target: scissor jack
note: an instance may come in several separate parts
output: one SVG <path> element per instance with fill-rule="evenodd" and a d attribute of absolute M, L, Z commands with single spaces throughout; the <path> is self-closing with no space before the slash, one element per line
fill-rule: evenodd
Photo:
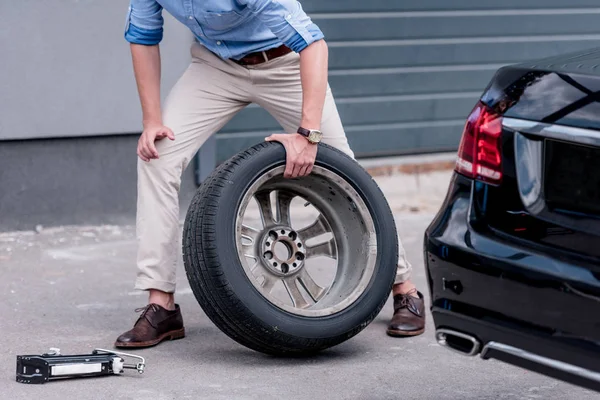
<path fill-rule="evenodd" d="M 136 369 L 141 375 L 144 371 L 145 365 L 145 358 L 136 355 L 100 349 L 95 349 L 91 354 L 75 355 L 60 355 L 60 349 L 51 348 L 49 352 L 41 355 L 18 355 L 16 377 L 17 382 L 29 384 L 43 384 L 49 381 L 62 379 L 92 377 L 123 374 L 125 369 Z M 134 364 L 126 364 L 124 357 L 131 357 L 140 361 Z"/>

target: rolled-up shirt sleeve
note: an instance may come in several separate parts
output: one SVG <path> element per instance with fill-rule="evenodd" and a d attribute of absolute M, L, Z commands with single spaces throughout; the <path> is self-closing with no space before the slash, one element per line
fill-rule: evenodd
<path fill-rule="evenodd" d="M 131 0 L 127 14 L 124 36 L 127 41 L 131 43 L 145 45 L 155 45 L 161 43 L 163 36 L 163 27 L 164 21 L 162 15 L 162 6 L 155 0 Z"/>
<path fill-rule="evenodd" d="M 245 4 L 280 40 L 295 52 L 300 52 L 315 41 L 323 39 L 324 35 L 320 29 L 303 10 L 301 4 L 296 0 L 239 0 L 240 4 Z"/>

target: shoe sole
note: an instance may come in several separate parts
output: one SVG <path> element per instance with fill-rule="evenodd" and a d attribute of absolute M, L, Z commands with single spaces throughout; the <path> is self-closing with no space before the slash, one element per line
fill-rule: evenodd
<path fill-rule="evenodd" d="M 163 341 L 168 340 L 172 340 L 170 341 L 181 339 L 185 337 L 185 328 L 181 328 L 183 329 L 168 332 L 162 335 L 158 338 L 154 340 L 150 341 L 140 342 L 127 343 L 123 342 L 115 342 L 114 346 L 117 348 L 146 348 L 151 347 L 157 345 Z"/>
<path fill-rule="evenodd" d="M 387 333 L 388 335 L 394 337 L 406 337 L 417 336 L 423 334 L 425 330 L 425 328 L 423 328 L 423 329 L 415 331 L 409 331 L 389 330 L 388 328 Z"/>

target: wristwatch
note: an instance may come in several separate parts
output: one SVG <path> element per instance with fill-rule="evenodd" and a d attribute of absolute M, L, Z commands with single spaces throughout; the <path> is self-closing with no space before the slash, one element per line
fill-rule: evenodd
<path fill-rule="evenodd" d="M 307 140 L 311 143 L 316 144 L 320 142 L 322 138 L 322 132 L 318 130 L 311 129 L 307 129 L 300 127 L 297 132 L 299 134 L 307 138 Z"/>

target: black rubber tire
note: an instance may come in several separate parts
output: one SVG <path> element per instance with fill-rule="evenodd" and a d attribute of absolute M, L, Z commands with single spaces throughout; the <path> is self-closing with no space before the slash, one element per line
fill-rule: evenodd
<path fill-rule="evenodd" d="M 187 212 L 183 235 L 183 251 L 186 274 L 196 299 L 208 317 L 226 334 L 239 343 L 253 350 L 279 356 L 309 355 L 341 343 L 358 334 L 379 314 L 389 295 L 394 280 L 398 256 L 398 240 L 394 218 L 386 199 L 375 181 L 357 162 L 338 150 L 323 144 L 319 145 L 316 164 L 336 173 L 350 183 L 363 199 L 371 214 L 377 235 L 378 250 L 375 271 L 367 289 L 351 306 L 333 315 L 312 318 L 291 314 L 273 305 L 255 289 L 244 271 L 236 251 L 235 216 L 243 197 L 252 183 L 267 171 L 285 164 L 285 151 L 281 143 L 265 142 L 239 153 L 218 167 L 199 188 Z"/>

